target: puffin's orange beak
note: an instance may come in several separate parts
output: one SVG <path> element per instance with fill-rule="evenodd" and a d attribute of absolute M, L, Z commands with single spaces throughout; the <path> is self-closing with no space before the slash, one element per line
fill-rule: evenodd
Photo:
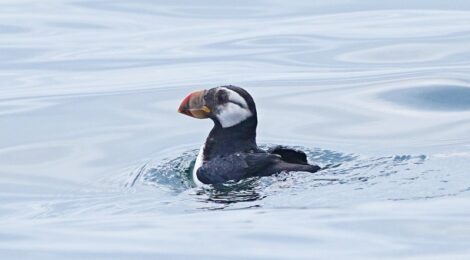
<path fill-rule="evenodd" d="M 204 96 L 206 92 L 206 90 L 201 90 L 203 91 L 197 91 L 190 94 L 185 98 L 184 98 L 179 107 L 178 112 L 189 116 L 202 119 L 204 118 L 208 118 L 208 116 L 211 111 L 209 107 L 205 105 Z"/>

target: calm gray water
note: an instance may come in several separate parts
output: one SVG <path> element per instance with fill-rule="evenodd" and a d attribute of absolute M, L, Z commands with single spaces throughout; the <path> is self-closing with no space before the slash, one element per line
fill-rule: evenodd
<path fill-rule="evenodd" d="M 373 1 L 345 0 L 323 1 L 108 1 L 2 0 L 0 4 L 0 259 L 119 259 L 192 258 L 211 259 L 229 258 L 310 259 L 470 259 L 470 3 L 466 1 Z M 307 151 L 309 160 L 329 168 L 317 174 L 294 173 L 249 180 L 215 189 L 196 188 L 187 177 L 198 149 L 211 127 L 211 122 L 193 119 L 175 113 L 180 101 L 188 92 L 225 84 L 240 85 L 251 92 L 257 103 L 259 115 L 258 141 L 263 145 L 278 144 L 296 146 Z"/>

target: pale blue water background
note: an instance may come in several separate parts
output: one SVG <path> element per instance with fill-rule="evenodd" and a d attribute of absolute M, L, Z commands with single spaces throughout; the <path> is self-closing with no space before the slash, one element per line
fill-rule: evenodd
<path fill-rule="evenodd" d="M 272 259 L 470 259 L 470 2 L 466 1 L 139 1 L 54 1 L 2 0 L 0 4 L 0 259 L 154 259 L 158 258 L 247 259 L 267 258 Z M 288 174 L 254 180 L 242 186 L 220 191 L 194 188 L 184 175 L 211 126 L 211 122 L 189 118 L 175 113 L 180 101 L 190 91 L 222 85 L 233 84 L 248 88 L 257 102 L 259 114 L 259 142 L 300 146 L 308 152 L 311 161 L 332 167 L 316 175 Z"/>

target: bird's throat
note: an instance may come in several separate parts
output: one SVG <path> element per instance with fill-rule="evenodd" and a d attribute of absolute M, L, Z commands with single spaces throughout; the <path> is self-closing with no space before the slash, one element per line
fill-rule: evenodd
<path fill-rule="evenodd" d="M 226 128 L 221 127 L 219 124 L 215 124 L 206 140 L 204 151 L 204 159 L 209 160 L 217 155 L 220 156 L 231 154 L 238 152 L 247 152 L 258 149 L 256 142 L 256 134 L 257 120 L 256 116 L 254 116 L 234 126 Z"/>

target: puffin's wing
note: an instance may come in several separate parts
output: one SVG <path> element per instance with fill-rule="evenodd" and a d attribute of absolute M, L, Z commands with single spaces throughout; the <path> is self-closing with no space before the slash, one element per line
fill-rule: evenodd
<path fill-rule="evenodd" d="M 280 155 L 283 161 L 288 162 L 286 163 L 301 164 L 307 165 L 308 163 L 306 154 L 302 151 L 282 146 L 275 146 L 275 147 L 268 149 L 268 153 Z"/>
<path fill-rule="evenodd" d="M 200 181 L 207 184 L 213 184 L 222 183 L 231 180 L 237 181 L 243 178 L 254 176 L 275 164 L 281 158 L 277 155 L 266 153 L 236 153 L 228 156 L 218 157 L 204 163 L 197 171 L 197 176 Z"/>

